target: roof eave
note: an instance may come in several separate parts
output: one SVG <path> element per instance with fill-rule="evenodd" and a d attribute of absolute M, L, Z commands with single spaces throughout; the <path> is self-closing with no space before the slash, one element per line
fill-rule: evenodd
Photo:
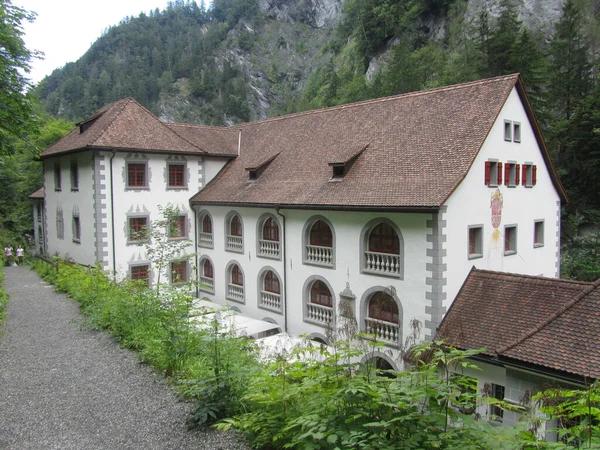
<path fill-rule="evenodd" d="M 343 211 L 366 212 L 387 212 L 418 213 L 434 213 L 439 211 L 440 206 L 399 206 L 355 205 L 344 205 L 326 204 L 322 205 L 316 204 L 297 204 L 275 203 L 236 202 L 210 201 L 203 201 L 191 199 L 190 204 L 195 205 L 239 207 L 264 208 L 300 210 L 332 210 Z"/>
<path fill-rule="evenodd" d="M 204 150 L 198 151 L 172 150 L 156 149 L 133 148 L 121 147 L 99 146 L 90 145 L 76 148 L 40 156 L 40 159 L 46 159 L 57 156 L 62 156 L 66 154 L 71 154 L 79 152 L 91 150 L 94 151 L 105 151 L 128 152 L 144 153 L 165 154 L 183 154 L 203 156 L 216 156 L 213 154 L 207 154 Z M 233 157 L 231 155 L 218 155 L 221 156 Z"/>

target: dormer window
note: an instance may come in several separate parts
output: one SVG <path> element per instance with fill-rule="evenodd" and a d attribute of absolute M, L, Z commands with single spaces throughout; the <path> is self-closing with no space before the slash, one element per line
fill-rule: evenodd
<path fill-rule="evenodd" d="M 269 165 L 280 153 L 276 153 L 276 154 L 268 157 L 268 158 L 251 165 L 244 168 L 248 173 L 248 181 L 256 181 L 266 169 Z"/>
<path fill-rule="evenodd" d="M 331 167 L 333 167 L 333 173 L 332 178 L 335 179 L 339 179 L 344 178 L 344 177 L 346 173 L 345 166 L 341 165 L 336 165 Z"/>
<path fill-rule="evenodd" d="M 341 181 L 347 175 L 351 168 L 358 158 L 368 146 L 369 144 L 359 143 L 348 148 L 343 148 L 341 152 L 338 153 L 336 159 L 328 163 L 331 168 L 332 166 L 332 176 L 330 181 Z"/>

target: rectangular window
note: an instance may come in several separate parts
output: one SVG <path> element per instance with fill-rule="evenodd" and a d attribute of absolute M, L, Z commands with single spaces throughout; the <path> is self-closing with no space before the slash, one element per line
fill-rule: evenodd
<path fill-rule="evenodd" d="M 522 142 L 521 141 L 521 124 L 518 122 L 513 122 L 513 142 L 518 143 Z"/>
<path fill-rule="evenodd" d="M 185 187 L 185 165 L 181 164 L 168 164 L 168 187 L 172 187 L 176 188 L 181 187 Z"/>
<path fill-rule="evenodd" d="M 54 166 L 54 175 L 55 191 L 61 191 L 62 187 L 61 170 L 60 162 L 56 162 Z"/>
<path fill-rule="evenodd" d="M 469 226 L 468 233 L 468 255 L 469 259 L 479 258 L 483 256 L 482 243 L 483 228 L 480 224 L 476 226 Z"/>
<path fill-rule="evenodd" d="M 491 397 L 497 400 L 504 401 L 505 394 L 505 390 L 504 386 L 492 384 L 492 388 Z M 503 409 L 496 405 L 490 405 L 490 413 L 493 420 L 501 422 L 503 417 Z"/>
<path fill-rule="evenodd" d="M 71 189 L 73 191 L 78 191 L 79 187 L 79 178 L 78 165 L 76 160 L 72 160 L 74 161 L 71 161 L 70 169 Z"/>
<path fill-rule="evenodd" d="M 507 255 L 515 254 L 517 251 L 517 225 L 506 225 L 504 231 L 504 254 Z"/>
<path fill-rule="evenodd" d="M 65 239 L 64 238 L 64 225 L 63 212 L 61 211 L 57 211 L 56 221 L 57 223 L 57 238 L 61 240 Z"/>
<path fill-rule="evenodd" d="M 183 283 L 188 281 L 187 268 L 187 261 L 181 261 L 177 262 L 171 262 L 171 280 L 172 284 Z"/>
<path fill-rule="evenodd" d="M 505 166 L 504 173 L 504 180 L 506 186 L 513 187 L 517 186 L 520 182 L 520 165 L 514 162 L 508 162 L 503 166 Z"/>
<path fill-rule="evenodd" d="M 73 241 L 76 242 L 80 242 L 81 236 L 81 228 L 80 219 L 78 216 L 74 216 L 73 219 Z"/>
<path fill-rule="evenodd" d="M 512 142 L 512 122 L 508 120 L 504 120 L 504 140 L 508 142 Z"/>
<path fill-rule="evenodd" d="M 171 229 L 169 231 L 169 237 L 174 238 L 181 238 L 187 236 L 186 229 L 187 216 L 183 215 L 184 216 L 179 216 L 175 219 L 171 225 Z"/>
<path fill-rule="evenodd" d="M 132 242 L 137 241 L 141 241 L 146 239 L 145 232 L 147 228 L 148 224 L 148 217 L 130 217 L 128 220 L 128 241 Z"/>
<path fill-rule="evenodd" d="M 147 179 L 146 175 L 147 163 L 127 163 L 127 187 L 132 188 L 147 188 Z"/>
<path fill-rule="evenodd" d="M 534 247 L 540 247 L 544 246 L 544 221 L 542 220 L 536 220 L 534 223 Z"/>
<path fill-rule="evenodd" d="M 149 265 L 137 265 L 135 266 L 131 266 L 131 281 L 143 281 L 149 287 Z"/>
<path fill-rule="evenodd" d="M 527 187 L 531 187 L 537 184 L 537 166 L 530 163 L 522 164 L 522 184 Z"/>
<path fill-rule="evenodd" d="M 502 184 L 502 163 L 497 161 L 485 161 L 485 178 L 484 183 L 491 187 L 496 187 Z"/>

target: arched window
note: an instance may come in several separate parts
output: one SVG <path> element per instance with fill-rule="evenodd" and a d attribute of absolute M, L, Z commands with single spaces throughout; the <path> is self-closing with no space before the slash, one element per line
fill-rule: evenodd
<path fill-rule="evenodd" d="M 229 230 L 231 236 L 242 236 L 242 226 L 241 221 L 238 215 L 235 215 L 231 218 Z"/>
<path fill-rule="evenodd" d="M 265 214 L 257 221 L 257 256 L 274 259 L 281 259 L 281 249 L 279 223 L 278 223 L 277 219 L 269 214 Z"/>
<path fill-rule="evenodd" d="M 335 237 L 331 223 L 325 218 L 321 216 L 312 216 L 305 224 L 303 231 L 303 260 L 304 264 L 315 265 L 332 268 L 335 268 Z"/>
<path fill-rule="evenodd" d="M 243 276 L 242 272 L 237 264 L 234 264 L 231 269 L 231 283 L 236 285 L 238 286 L 242 286 L 244 285 Z"/>
<path fill-rule="evenodd" d="M 202 222 L 202 231 L 203 233 L 212 234 L 212 221 L 209 215 L 205 214 L 203 217 Z"/>
<path fill-rule="evenodd" d="M 400 231 L 394 223 L 387 219 L 383 218 L 379 218 L 372 221 L 367 224 L 361 233 L 361 271 L 363 272 L 399 278 L 403 277 L 404 271 L 403 239 Z"/>
<path fill-rule="evenodd" d="M 200 263 L 200 282 L 199 286 L 200 290 L 210 293 L 214 293 L 214 271 L 212 262 L 208 258 L 204 258 Z"/>
<path fill-rule="evenodd" d="M 211 263 L 207 258 L 204 262 L 203 267 L 203 276 L 207 278 L 211 278 L 211 280 L 214 276 L 213 271 L 213 267 Z"/>
<path fill-rule="evenodd" d="M 395 254 L 400 254 L 400 249 L 399 238 L 392 226 L 386 223 L 380 223 L 371 230 L 368 241 L 368 248 L 370 252 L 386 253 Z"/>
<path fill-rule="evenodd" d="M 333 246 L 333 242 L 332 233 L 330 227 L 322 220 L 317 220 L 313 225 L 310 230 L 309 239 L 310 245 L 314 245 L 318 246 L 331 248 Z"/>
<path fill-rule="evenodd" d="M 368 306 L 368 316 L 369 318 L 397 324 L 399 323 L 399 312 L 398 307 L 394 299 L 389 295 L 383 292 L 376 292 L 370 298 Z"/>
<path fill-rule="evenodd" d="M 269 270 L 264 276 L 264 290 L 271 293 L 280 294 L 280 284 L 279 279 L 275 273 Z"/>
<path fill-rule="evenodd" d="M 244 276 L 242 271 L 240 267 L 237 263 L 233 262 L 228 267 L 228 280 L 226 288 L 226 298 L 229 300 L 235 301 L 240 303 L 244 303 L 245 299 L 244 293 Z"/>
<path fill-rule="evenodd" d="M 329 307 L 332 307 L 332 295 L 329 289 L 326 284 L 319 280 L 316 280 L 312 285 L 310 291 L 310 302 L 313 304 Z"/>
<path fill-rule="evenodd" d="M 226 232 L 225 250 L 240 253 L 244 253 L 243 236 L 243 223 L 240 215 L 233 211 L 232 211 L 226 216 L 225 223 Z"/>
<path fill-rule="evenodd" d="M 279 228 L 275 220 L 268 218 L 264 223 L 263 227 L 263 231 L 262 235 L 263 239 L 273 241 L 279 241 Z"/>

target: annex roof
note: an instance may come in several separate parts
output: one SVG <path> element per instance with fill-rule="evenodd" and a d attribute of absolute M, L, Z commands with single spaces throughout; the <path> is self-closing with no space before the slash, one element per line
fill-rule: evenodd
<path fill-rule="evenodd" d="M 518 75 L 509 75 L 485 80 L 273 118 L 240 126 L 240 156 L 231 162 L 201 191 L 191 199 L 192 203 L 258 206 L 345 208 L 408 209 L 439 208 L 466 175 L 513 88 L 518 87 L 520 95 L 526 97 Z M 269 160 L 279 154 L 255 180 L 249 178 L 246 168 L 256 166 L 257 162 Z M 332 178 L 332 165 L 347 163 L 343 177 Z M 564 193 L 556 177 L 557 190 Z M 548 156 L 549 169 L 554 172 Z"/>
<path fill-rule="evenodd" d="M 483 354 L 498 359 L 515 361 L 587 378 L 600 379 L 600 280 L 592 283 L 504 273 L 473 269 L 470 273 L 438 329 L 437 338 L 446 340 L 449 345 L 462 349 L 484 348 Z"/>
<path fill-rule="evenodd" d="M 160 121 L 151 113 L 132 98 L 126 98 L 106 106 L 97 111 L 80 123 L 66 136 L 41 153 L 41 159 L 56 155 L 86 149 L 106 149 L 204 154 L 208 153 L 204 149 L 191 142 Z"/>
<path fill-rule="evenodd" d="M 45 198 L 45 194 L 44 187 L 42 187 L 30 195 L 29 194 L 29 198 L 36 199 L 43 199 Z"/>

